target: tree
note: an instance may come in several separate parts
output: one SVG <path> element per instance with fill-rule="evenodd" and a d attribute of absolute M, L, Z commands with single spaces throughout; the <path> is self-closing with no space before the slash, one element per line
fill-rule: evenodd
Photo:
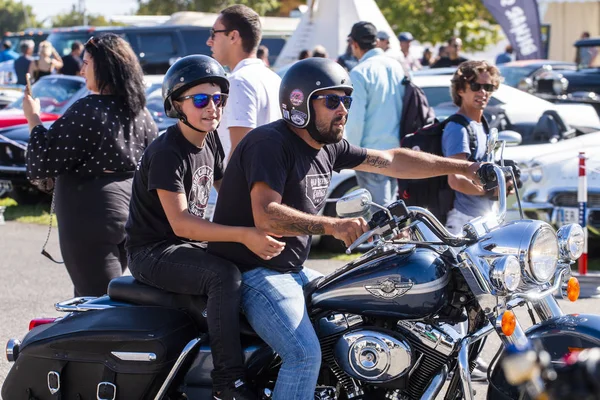
<path fill-rule="evenodd" d="M 39 27 L 40 25 L 36 20 L 31 6 L 24 6 L 21 1 L 7 0 L 0 0 L 0 33 L 20 31 L 30 27 Z"/>
<path fill-rule="evenodd" d="M 243 4 L 248 6 L 255 10 L 258 14 L 263 15 L 272 14 L 278 11 L 280 4 L 280 0 L 213 0 L 211 1 L 203 0 L 138 0 L 139 4 L 138 15 L 169 15 L 181 11 L 217 12 L 233 4 Z"/>
<path fill-rule="evenodd" d="M 71 10 L 69 13 L 61 14 L 52 17 L 52 23 L 53 27 L 69 27 L 73 26 L 84 25 L 84 16 L 82 12 L 77 9 L 75 5 L 73 5 Z M 120 24 L 109 23 L 104 16 L 92 14 L 87 14 L 87 25 L 98 26 L 118 25 Z"/>
<path fill-rule="evenodd" d="M 489 12 L 479 0 L 468 2 L 461 0 L 375 0 L 387 20 L 396 32 L 407 31 L 412 33 L 415 38 L 421 42 L 441 43 L 446 41 L 453 36 L 459 36 L 463 41 L 463 48 L 468 51 L 480 51 L 485 49 L 488 44 L 498 43 L 500 29 Z"/>

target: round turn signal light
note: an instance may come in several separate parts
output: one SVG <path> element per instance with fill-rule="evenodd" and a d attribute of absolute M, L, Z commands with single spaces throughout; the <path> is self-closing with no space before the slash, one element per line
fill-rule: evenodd
<path fill-rule="evenodd" d="M 572 302 L 574 302 L 579 298 L 580 292 L 580 285 L 577 278 L 575 277 L 570 277 L 567 283 L 567 295 L 568 299 Z"/>
<path fill-rule="evenodd" d="M 501 324 L 501 328 L 504 335 L 508 337 L 512 335 L 514 332 L 516 328 L 516 322 L 517 324 L 516 317 L 514 313 L 514 312 L 509 310 L 504 312 L 502 317 Z"/>

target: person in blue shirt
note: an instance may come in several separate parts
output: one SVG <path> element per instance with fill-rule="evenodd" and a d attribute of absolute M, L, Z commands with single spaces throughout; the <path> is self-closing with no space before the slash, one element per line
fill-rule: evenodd
<path fill-rule="evenodd" d="M 400 124 L 402 109 L 404 89 L 402 81 L 405 76 L 403 68 L 399 62 L 385 54 L 384 50 L 377 47 L 377 30 L 372 23 L 362 21 L 354 24 L 348 39 L 354 55 L 360 62 L 350 71 L 350 76 L 354 89 L 353 96 L 352 113 L 348 113 L 345 135 L 348 141 L 356 146 L 380 150 L 387 150 L 400 147 Z M 395 201 L 397 194 L 397 180 L 383 175 L 366 172 L 356 171 L 358 185 L 370 191 L 374 202 L 385 205 Z"/>
<path fill-rule="evenodd" d="M 2 43 L 3 49 L 0 53 L 0 62 L 8 61 L 17 59 L 19 56 L 19 54 L 12 50 L 12 44 L 9 40 L 7 40 Z"/>
<path fill-rule="evenodd" d="M 470 123 L 468 128 L 457 122 L 448 122 L 444 129 L 442 137 L 442 150 L 445 157 L 475 162 L 483 160 L 486 152 L 487 132 L 483 119 L 483 112 L 489 101 L 493 92 L 498 89 L 500 82 L 500 72 L 496 67 L 484 61 L 466 61 L 459 65 L 451 80 L 451 94 L 454 104 L 459 107 L 458 114 L 462 115 Z M 495 191 L 487 191 L 479 184 L 460 175 L 450 174 L 448 178 L 449 186 L 456 192 L 453 207 L 447 215 L 446 228 L 452 233 L 458 235 L 462 233 L 463 226 L 474 218 L 493 212 Z M 487 366 L 485 362 L 478 358 L 476 367 L 471 375 L 474 381 L 485 381 L 487 376 Z M 469 130 L 476 135 L 476 144 L 473 155 L 470 143 L 470 135 Z M 456 328 L 463 333 L 467 330 L 463 323 Z"/>
<path fill-rule="evenodd" d="M 505 52 L 498 55 L 496 59 L 496 65 L 499 65 L 511 62 L 512 60 L 513 48 L 511 45 L 507 45 L 505 49 Z"/>
<path fill-rule="evenodd" d="M 469 128 L 476 136 L 476 146 L 473 155 L 470 146 L 470 136 L 468 128 L 459 123 L 452 121 L 445 126 L 442 138 L 442 147 L 443 155 L 447 157 L 475 161 L 483 161 L 486 151 L 487 132 L 483 122 L 483 112 L 489 101 L 493 92 L 498 89 L 500 81 L 500 72 L 496 67 L 484 61 L 468 61 L 461 64 L 453 76 L 451 86 L 451 93 L 454 104 L 459 107 L 458 113 L 466 118 L 469 123 Z M 460 235 L 464 224 L 477 217 L 490 213 L 493 209 L 494 201 L 481 185 L 475 183 L 458 175 L 449 175 L 448 180 L 449 185 L 455 192 L 454 208 L 449 212 L 446 225 L 450 232 Z"/>

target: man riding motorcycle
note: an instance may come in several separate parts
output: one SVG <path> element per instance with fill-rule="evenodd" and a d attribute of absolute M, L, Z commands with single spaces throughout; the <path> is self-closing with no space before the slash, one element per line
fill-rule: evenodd
<path fill-rule="evenodd" d="M 363 218 L 338 219 L 316 215 L 325 204 L 325 196 L 332 172 L 347 169 L 381 174 L 397 178 L 424 178 L 457 173 L 475 181 L 479 164 L 462 160 L 448 159 L 406 149 L 380 151 L 351 146 L 343 137 L 344 126 L 352 101 L 352 86 L 348 73 L 334 61 L 320 58 L 312 58 L 296 62 L 283 77 L 279 96 L 283 119 L 257 128 L 241 141 L 232 156 L 224 177 L 214 217 L 215 222 L 222 225 L 255 227 L 281 237 L 287 245 L 280 255 L 262 260 L 236 243 L 210 243 L 208 251 L 235 262 L 243 273 L 242 307 L 253 329 L 279 354 L 283 361 L 273 395 L 274 399 L 312 400 L 321 362 L 319 342 L 308 316 L 302 289 L 319 276 L 316 272 L 303 267 L 310 249 L 310 234 L 332 235 L 349 245 L 369 229 Z"/>

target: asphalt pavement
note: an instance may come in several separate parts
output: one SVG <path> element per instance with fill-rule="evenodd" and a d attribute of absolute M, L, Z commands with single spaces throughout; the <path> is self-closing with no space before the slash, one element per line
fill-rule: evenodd
<path fill-rule="evenodd" d="M 8 338 L 22 338 L 27 331 L 29 322 L 32 318 L 57 316 L 60 314 L 53 309 L 55 303 L 72 297 L 73 289 L 69 278 L 63 265 L 56 264 L 39 254 L 47 234 L 47 227 L 37 225 L 8 222 L 4 225 L 0 225 L 0 384 L 3 382 L 11 366 L 4 357 L 4 348 Z M 597 313 L 599 303 L 597 299 L 588 298 L 572 303 L 560 299 L 561 306 L 566 313 Z M 310 260 L 306 265 L 325 273 L 329 272 L 343 265 L 343 262 L 328 260 Z M 498 338 L 492 334 L 484 351 L 484 359 L 490 361 L 500 345 Z M 47 249 L 55 258 L 60 259 L 57 230 L 53 229 Z M 584 279 L 582 286 L 588 295 L 596 294 L 599 280 L 593 276 Z M 474 387 L 477 392 L 476 399 L 485 399 L 486 385 L 475 383 Z M 524 328 L 531 326 L 525 310 L 519 310 L 517 314 Z"/>

